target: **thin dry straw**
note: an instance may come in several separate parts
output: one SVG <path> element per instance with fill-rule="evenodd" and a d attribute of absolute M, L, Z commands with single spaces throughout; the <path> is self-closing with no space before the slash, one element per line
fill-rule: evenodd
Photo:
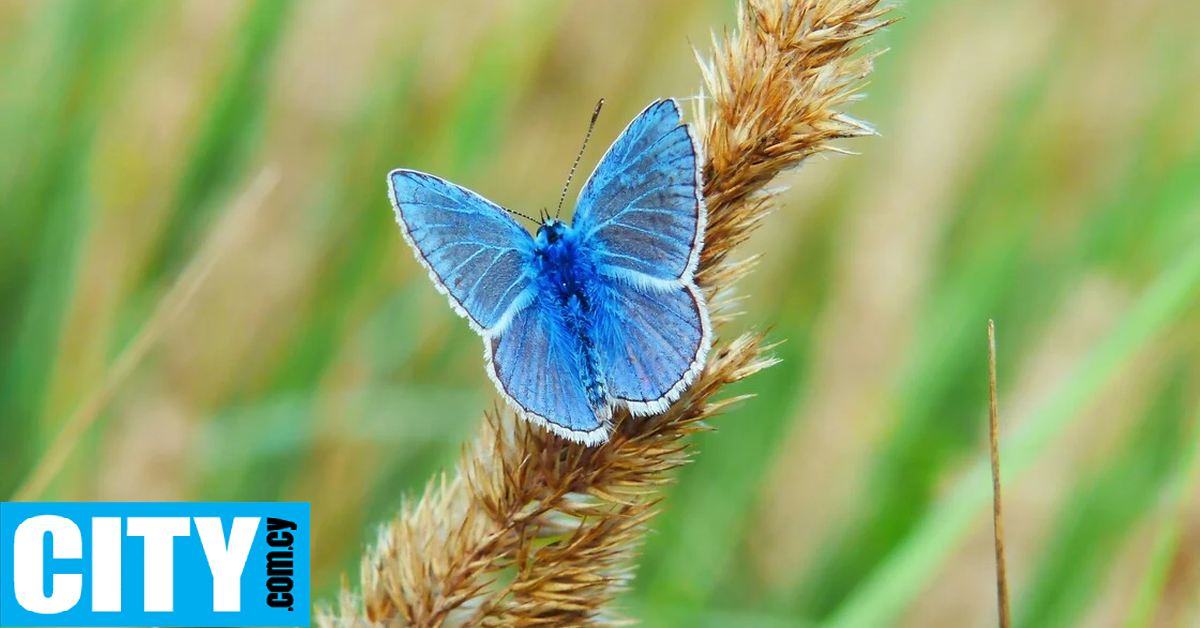
<path fill-rule="evenodd" d="M 1010 609 L 1007 578 L 1007 565 L 1005 556 L 999 448 L 999 417 L 998 408 L 995 323 L 989 319 L 988 324 L 989 372 L 989 436 L 993 490 L 993 515 L 999 624 L 1000 628 L 1010 628 Z"/>
<path fill-rule="evenodd" d="M 396 519 L 381 528 L 375 545 L 363 554 L 360 595 L 343 586 L 338 611 L 322 610 L 318 626 L 482 626 L 545 627 L 618 625 L 625 621 L 611 609 L 614 597 L 628 586 L 638 546 L 660 500 L 660 488 L 690 456 L 685 436 L 708 429 L 706 421 L 739 399 L 714 399 L 725 387 L 775 363 L 759 332 L 718 339 L 697 382 L 662 415 L 637 419 L 618 413 L 610 442 L 594 448 L 568 443 L 499 411 L 487 414 L 481 434 L 466 447 L 456 472 L 432 480 L 419 500 L 403 504 Z M 873 134 L 872 128 L 842 113 L 870 69 L 874 54 L 861 54 L 865 39 L 887 24 L 886 11 L 877 0 L 754 0 L 739 5 L 738 27 L 715 45 L 711 59 L 699 55 L 707 98 L 696 99 L 696 131 L 705 149 L 704 192 L 709 214 L 697 280 L 707 296 L 715 325 L 735 316 L 734 285 L 752 269 L 754 257 L 735 261 L 732 253 L 771 210 L 777 190 L 766 187 L 777 175 L 821 151 L 836 151 L 832 140 Z"/>
<path fill-rule="evenodd" d="M 93 389 L 67 420 L 34 469 L 12 496 L 12 501 L 34 501 L 41 497 L 74 451 L 80 439 L 96 422 L 116 392 L 172 323 L 188 306 L 218 262 L 228 250 L 238 235 L 244 231 L 249 217 L 256 213 L 278 182 L 279 176 L 275 168 L 267 168 L 258 174 L 247 189 L 224 215 L 200 250 L 180 275 L 135 337 L 121 352 L 98 386 Z"/>

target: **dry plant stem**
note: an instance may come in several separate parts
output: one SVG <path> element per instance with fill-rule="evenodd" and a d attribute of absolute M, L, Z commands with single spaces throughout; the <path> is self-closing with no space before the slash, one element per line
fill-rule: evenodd
<path fill-rule="evenodd" d="M 684 437 L 707 428 L 704 422 L 738 399 L 713 399 L 724 387 L 773 364 L 760 332 L 718 340 L 699 379 L 662 415 L 634 420 L 619 412 L 611 441 L 595 449 L 569 443 L 497 411 L 487 415 L 481 435 L 467 448 L 455 474 L 432 481 L 418 502 L 405 504 L 395 520 L 380 530 L 378 542 L 363 555 L 361 595 L 343 589 L 338 609 L 320 612 L 319 626 L 557 626 L 616 625 L 624 622 L 610 607 L 614 597 L 628 585 L 646 524 L 657 512 L 661 488 L 690 456 Z M 865 39 L 888 23 L 879 0 L 754 0 L 740 7 L 737 29 L 717 43 L 710 59 L 701 59 L 705 97 L 697 100 L 696 123 L 705 148 L 705 193 L 709 218 L 697 281 L 708 297 L 715 325 L 733 317 L 732 287 L 751 270 L 754 260 L 734 261 L 730 255 L 772 208 L 773 193 L 764 188 L 779 174 L 819 151 L 837 151 L 831 140 L 873 134 L 872 128 L 842 113 L 871 67 L 872 54 L 861 54 Z"/>
<path fill-rule="evenodd" d="M 989 369 L 989 401 L 990 449 L 993 486 L 993 515 L 999 623 L 1000 628 L 1009 628 L 1010 624 L 1009 599 L 1007 581 L 1007 571 L 1004 544 L 998 425 L 999 420 L 998 407 L 995 325 L 993 320 L 988 320 Z"/>
<path fill-rule="evenodd" d="M 279 181 L 279 174 L 273 167 L 259 173 L 217 225 L 200 250 L 180 275 L 168 292 L 158 303 L 153 313 L 134 338 L 122 351 L 99 385 L 93 389 L 67 420 L 33 470 L 12 497 L 12 501 L 33 501 L 40 498 L 71 455 L 80 439 L 97 420 L 116 392 L 172 323 L 186 308 L 230 246 L 233 239 L 244 231 L 247 219 L 259 209 Z"/>

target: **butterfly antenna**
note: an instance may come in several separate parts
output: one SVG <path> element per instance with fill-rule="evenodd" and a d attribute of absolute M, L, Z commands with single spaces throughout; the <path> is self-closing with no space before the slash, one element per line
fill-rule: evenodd
<path fill-rule="evenodd" d="M 506 207 L 501 207 L 505 211 L 516 216 L 523 218 L 529 221 L 535 225 L 540 225 L 540 223 L 529 216 L 520 212 L 510 209 Z"/>
<path fill-rule="evenodd" d="M 594 128 L 604 102 L 602 97 L 598 102 L 592 115 L 588 130 L 581 148 L 571 168 L 565 185 L 562 191 L 554 217 L 557 220 L 559 216 L 573 177 L 582 157 Z"/>

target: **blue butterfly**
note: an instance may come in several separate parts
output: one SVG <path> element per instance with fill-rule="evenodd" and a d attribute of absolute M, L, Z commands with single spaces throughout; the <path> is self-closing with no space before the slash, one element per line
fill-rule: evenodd
<path fill-rule="evenodd" d="M 594 445 L 608 440 L 614 408 L 624 407 L 637 416 L 661 413 L 684 392 L 701 371 L 713 337 L 706 304 L 694 280 L 707 219 L 702 193 L 700 148 L 690 126 L 682 124 L 679 105 L 672 99 L 653 102 L 629 124 L 601 159 L 579 194 L 572 224 L 545 217 L 534 238 L 504 209 L 468 189 L 431 175 L 403 168 L 388 174 L 390 196 L 401 232 L 441 293 L 483 339 L 487 372 L 508 403 L 527 419 L 573 441 Z"/>

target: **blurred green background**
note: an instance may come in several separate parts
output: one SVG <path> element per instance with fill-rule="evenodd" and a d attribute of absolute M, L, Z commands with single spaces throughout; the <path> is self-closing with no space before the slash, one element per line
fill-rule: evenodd
<path fill-rule="evenodd" d="M 1011 582 L 1017 626 L 1200 626 L 1200 203 L 1200 4 L 1191 0 L 962 0 L 911 0 L 874 47 L 889 47 L 854 114 L 877 125 L 883 135 L 841 144 L 863 155 L 818 157 L 784 180 L 794 188 L 743 253 L 766 255 L 757 273 L 743 285 L 745 326 L 771 326 L 783 362 L 735 391 L 757 393 L 697 440 L 698 460 L 679 474 L 622 608 L 649 626 L 993 626 L 995 603 L 986 455 L 986 319 L 997 319 Z M 40 500 L 299 500 L 312 502 L 315 597 L 329 599 L 343 572 L 356 582 L 358 553 L 401 502 L 454 461 L 485 410 L 498 402 L 482 368 L 479 341 L 435 291 L 396 232 L 383 175 L 399 165 L 440 174 L 526 213 L 553 206 L 597 97 L 609 101 L 581 167 L 587 172 L 629 118 L 654 97 L 694 97 L 699 80 L 690 46 L 706 51 L 710 32 L 734 26 L 734 0 L 561 1 L 7 0 L 0 3 L 0 498 L 13 495 L 81 404 L 113 392 Z M 120 355 L 141 342 L 149 350 L 123 380 Z M 179 315 L 155 313 L 161 300 L 184 305 Z"/>

